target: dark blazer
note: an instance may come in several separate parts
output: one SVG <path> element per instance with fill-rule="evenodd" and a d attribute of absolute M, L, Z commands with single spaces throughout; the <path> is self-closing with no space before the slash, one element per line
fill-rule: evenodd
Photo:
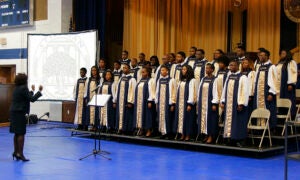
<path fill-rule="evenodd" d="M 34 102 L 42 95 L 39 91 L 35 94 L 33 94 L 33 92 L 28 89 L 27 85 L 23 85 L 19 86 L 16 86 L 13 92 L 13 97 L 10 109 L 10 111 L 22 111 L 28 114 L 30 110 L 30 102 Z"/>

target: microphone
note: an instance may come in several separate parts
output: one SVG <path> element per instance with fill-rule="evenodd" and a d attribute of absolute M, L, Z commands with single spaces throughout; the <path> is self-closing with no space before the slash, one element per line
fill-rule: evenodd
<path fill-rule="evenodd" d="M 96 88 L 91 91 L 92 92 L 93 92 L 97 91 L 100 87 L 100 86 L 99 84 Z"/>

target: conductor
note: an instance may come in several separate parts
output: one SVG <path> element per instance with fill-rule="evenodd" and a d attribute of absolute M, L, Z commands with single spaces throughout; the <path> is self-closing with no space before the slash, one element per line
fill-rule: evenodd
<path fill-rule="evenodd" d="M 39 91 L 35 94 L 34 95 L 35 87 L 34 85 L 31 86 L 32 90 L 33 91 L 29 91 L 28 86 L 28 76 L 24 73 L 18 73 L 15 78 L 15 88 L 13 92 L 13 96 L 11 105 L 10 110 L 10 133 L 14 133 L 14 140 L 13 138 L 14 146 L 13 159 L 25 161 L 29 161 L 29 159 L 26 159 L 23 153 L 25 135 L 26 133 L 26 125 L 27 121 L 26 117 L 29 113 L 30 109 L 30 102 L 34 102 L 35 101 L 41 96 L 42 96 L 41 91 L 43 90 L 43 86 L 39 85 Z"/>

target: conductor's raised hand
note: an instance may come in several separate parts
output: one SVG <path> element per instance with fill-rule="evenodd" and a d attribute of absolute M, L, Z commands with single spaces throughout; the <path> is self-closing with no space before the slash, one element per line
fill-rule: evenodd
<path fill-rule="evenodd" d="M 39 91 L 42 91 L 43 90 L 43 86 L 41 84 L 39 87 Z"/>
<path fill-rule="evenodd" d="M 35 91 L 35 85 L 32 85 L 31 87 L 32 91 Z"/>

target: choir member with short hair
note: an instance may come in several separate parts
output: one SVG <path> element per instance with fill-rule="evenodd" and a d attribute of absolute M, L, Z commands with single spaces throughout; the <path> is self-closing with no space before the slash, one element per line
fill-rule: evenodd
<path fill-rule="evenodd" d="M 193 68 L 194 70 L 195 79 L 200 83 L 201 79 L 205 76 L 205 66 L 208 61 L 207 60 L 205 57 L 205 51 L 202 49 L 197 49 L 196 52 L 196 60 Z"/>
<path fill-rule="evenodd" d="M 237 60 L 232 60 L 229 65 L 230 67 L 230 74 L 227 78 L 222 94 L 221 103 L 221 107 L 224 112 L 224 133 L 223 138 L 230 138 L 230 140 L 236 142 L 236 146 L 242 147 L 245 139 L 247 136 L 247 127 L 248 119 L 247 108 L 249 95 L 248 90 L 248 78 L 244 75 L 239 72 L 239 64 Z"/>
<path fill-rule="evenodd" d="M 193 132 L 193 128 L 195 124 L 195 118 L 196 112 L 195 105 L 197 89 L 197 84 L 194 78 L 194 73 L 192 68 L 190 65 L 184 64 L 181 70 L 180 79 L 177 90 L 175 113 L 174 126 L 174 132 L 181 135 L 180 141 L 181 140 L 189 141 L 191 136 Z"/>
<path fill-rule="evenodd" d="M 80 76 L 81 76 L 77 81 L 76 85 L 75 85 L 73 94 L 74 96 L 76 107 L 75 113 L 74 124 L 78 125 L 76 129 L 81 130 L 83 130 L 83 122 L 86 117 L 86 105 L 84 102 L 84 98 L 85 88 L 87 81 L 86 72 L 87 74 L 87 69 L 83 67 L 80 70 Z"/>
<path fill-rule="evenodd" d="M 225 55 L 225 54 L 221 49 L 217 49 L 217 51 L 216 49 L 213 55 L 213 59 L 211 63 L 213 64 L 215 68 L 214 73 L 215 77 L 216 76 L 219 70 L 219 66 L 218 61 L 219 58 Z"/>
<path fill-rule="evenodd" d="M 122 53 L 122 58 L 119 62 L 121 63 L 121 68 L 123 71 L 123 65 L 125 64 L 129 64 L 127 65 L 131 66 L 131 61 L 128 57 L 128 51 L 127 50 L 123 50 Z"/>
<path fill-rule="evenodd" d="M 141 70 L 144 66 L 149 66 L 150 64 L 150 62 L 146 60 L 146 58 L 144 57 L 146 57 L 144 53 L 142 52 L 140 53 L 139 53 L 138 57 L 139 59 L 138 66 Z"/>
<path fill-rule="evenodd" d="M 211 63 L 207 63 L 205 69 L 206 75 L 201 81 L 198 89 L 197 96 L 197 103 L 198 111 L 197 109 L 198 115 L 197 121 L 198 127 L 198 138 L 200 134 L 205 136 L 202 138 L 202 142 L 210 144 L 213 143 L 213 139 L 214 139 L 218 131 L 218 118 L 219 112 L 218 114 L 219 109 L 218 106 L 219 102 L 219 98 L 217 88 L 217 80 L 213 74 L 214 69 L 214 65 Z"/>
<path fill-rule="evenodd" d="M 153 122 L 154 119 L 155 121 L 155 108 L 154 104 L 155 96 L 155 80 L 149 76 L 151 76 L 151 69 L 148 67 L 143 67 L 141 71 L 142 73 L 142 77 L 140 81 L 138 83 L 135 90 L 135 98 L 134 105 L 135 103 L 134 114 L 133 122 L 134 128 L 138 129 L 137 130 L 137 135 L 142 135 L 146 130 L 147 132 L 146 136 L 148 137 L 152 134 L 151 133 Z"/>
<path fill-rule="evenodd" d="M 133 113 L 134 107 L 133 109 L 134 101 L 135 89 L 136 85 L 136 81 L 130 74 L 130 68 L 129 64 L 124 64 L 123 69 L 123 75 L 120 79 L 117 86 L 116 95 L 113 100 L 114 104 L 114 108 L 116 108 L 116 127 L 118 131 L 118 133 L 128 133 L 132 131 L 133 129 Z"/>
<path fill-rule="evenodd" d="M 169 69 L 165 65 L 161 66 L 161 77 L 158 81 L 156 88 L 156 94 L 155 101 L 157 109 L 158 125 L 158 131 L 161 133 L 162 137 L 168 137 L 172 132 L 173 114 L 174 114 L 176 99 L 176 87 L 177 89 L 176 81 L 169 76 Z"/>
<path fill-rule="evenodd" d="M 133 78 L 135 78 L 138 83 L 141 78 L 141 69 L 143 69 L 139 67 L 137 63 L 137 59 L 136 58 L 132 58 L 131 61 L 131 65 L 130 74 L 131 74 Z"/>
<path fill-rule="evenodd" d="M 222 91 L 229 71 L 228 70 L 229 61 L 230 61 L 228 57 L 224 55 L 223 55 L 218 58 L 217 62 L 219 69 L 217 73 L 216 74 L 216 78 L 218 79 L 217 84 L 218 87 L 217 87 L 219 99 L 221 98 Z M 214 65 L 216 64 L 215 62 Z"/>
<path fill-rule="evenodd" d="M 277 91 L 276 84 L 278 80 L 277 73 L 275 65 L 272 64 L 269 58 L 270 54 L 269 50 L 263 49 L 262 49 L 259 55 L 260 63 L 260 67 L 256 70 L 254 97 L 253 107 L 254 109 L 259 108 L 265 108 L 269 110 L 271 114 L 270 117 L 270 128 L 272 129 L 272 133 L 275 133 L 275 129 L 277 124 L 277 114 L 276 99 L 276 95 Z"/>
<path fill-rule="evenodd" d="M 155 76 L 155 82 L 159 82 L 158 81 L 161 76 L 161 72 L 160 69 L 162 65 L 163 67 L 163 65 L 168 67 L 168 69 L 170 69 L 172 64 L 169 62 L 168 55 L 164 55 L 162 58 L 162 64 L 156 69 Z"/>
<path fill-rule="evenodd" d="M 184 60 L 186 56 L 184 52 L 183 51 L 179 51 L 176 55 L 176 64 L 173 64 L 171 67 L 170 73 L 170 77 L 176 80 L 176 83 L 178 83 L 180 79 L 180 75 L 182 67 L 185 63 Z"/>
<path fill-rule="evenodd" d="M 114 67 L 113 74 L 114 82 L 116 82 L 117 83 L 122 75 L 121 63 L 118 61 L 114 61 Z"/>
<path fill-rule="evenodd" d="M 192 46 L 189 51 L 190 55 L 190 56 L 185 58 L 184 62 L 192 67 L 194 67 L 194 64 L 196 60 L 196 56 L 195 56 L 197 48 L 193 46 Z"/>

